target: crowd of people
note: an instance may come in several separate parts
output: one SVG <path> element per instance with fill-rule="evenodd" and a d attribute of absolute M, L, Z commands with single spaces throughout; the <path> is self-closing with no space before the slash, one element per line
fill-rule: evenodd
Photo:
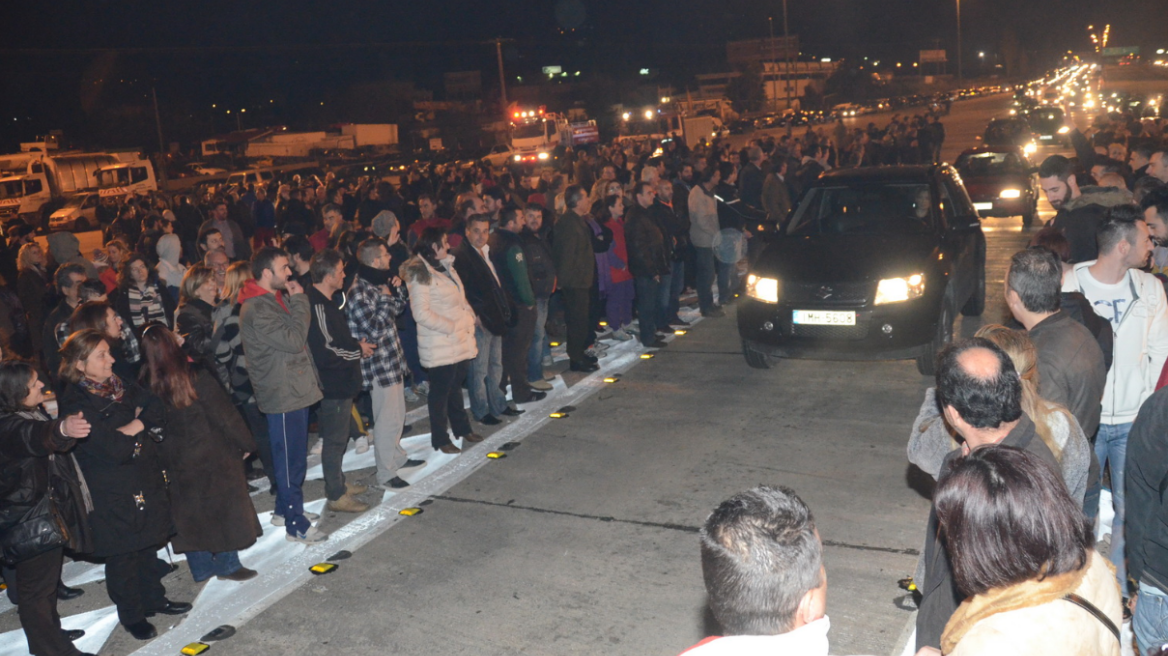
<path fill-rule="evenodd" d="M 102 205 L 103 246 L 86 257 L 73 233 L 50 233 L 47 254 L 31 230 L 11 229 L 0 251 L 0 333 L 1 521 L 10 529 L 56 512 L 58 538 L 20 542 L 21 531 L 6 531 L 5 573 L 33 654 L 74 656 L 76 632 L 62 632 L 55 600 L 79 593 L 59 580 L 64 556 L 104 560 L 110 596 L 123 626 L 138 640 L 157 635 L 149 616 L 189 612 L 191 604 L 168 599 L 161 580 L 171 569 L 155 555 L 162 544 L 186 555 L 194 580 L 244 581 L 256 576 L 238 557 L 261 534 L 248 481 L 266 478 L 276 501 L 271 521 L 294 543 L 315 544 L 329 540 L 303 502 L 311 426 L 315 426 L 330 512 L 366 512 L 365 491 L 403 488 L 425 462 L 402 449 L 407 404 L 426 400 L 433 452 L 455 456 L 483 439 L 475 427 L 499 425 L 550 391 L 551 339 L 565 340 L 569 372 L 595 372 L 610 343 L 635 339 L 647 350 L 665 347 L 664 335 L 687 324 L 680 315 L 682 294 L 693 287 L 702 317 L 719 318 L 736 294 L 756 219 L 781 224 L 808 185 L 830 168 L 937 160 L 945 130 L 936 117 L 894 118 L 885 129 L 808 128 L 802 135 L 758 138 L 737 151 L 725 143 L 616 144 L 574 154 L 535 175 L 487 165 L 412 167 L 396 185 L 381 179 L 295 176 L 283 182 Z M 1089 519 L 1097 513 L 1101 467 L 1108 465 L 1116 513 L 1110 555 L 1126 598 L 1155 596 L 1168 597 L 1155 555 L 1164 527 L 1150 519 L 1164 459 L 1133 459 L 1125 514 L 1125 452 L 1129 434 L 1143 436 L 1142 448 L 1163 453 L 1151 404 L 1168 402 L 1154 392 L 1168 350 L 1168 306 L 1158 280 L 1143 271 L 1155 240 L 1167 240 L 1168 192 L 1140 177 L 1168 180 L 1168 152 L 1152 151 L 1146 168 L 1132 171 L 1143 207 L 1116 202 L 1098 211 L 1088 199 L 1122 194 L 1077 184 L 1077 176 L 1124 174 L 1100 158 L 1101 168 L 1051 157 L 1039 175 L 1058 216 L 1012 264 L 1007 299 L 1019 326 L 986 328 L 977 341 L 953 345 L 943 357 L 936 392 L 928 394 L 909 446 L 914 462 L 945 483 L 966 462 L 968 488 L 985 468 L 1022 468 L 1024 478 L 1051 464 L 1065 488 L 1031 490 L 1062 509 L 1065 496 Z M 956 525 L 965 509 L 937 504 L 922 564 L 920 647 L 943 647 L 945 624 L 964 601 L 1051 570 L 1015 571 L 1009 580 L 977 578 L 935 529 Z M 821 618 L 824 578 L 820 570 L 799 578 L 798 621 L 774 624 L 789 630 Z M 375 449 L 375 474 L 364 482 L 346 479 L 340 461 L 352 440 L 358 453 Z M 1096 560 L 1075 550 L 1090 532 L 1056 545 L 1077 554 L 1058 561 L 1059 573 L 1096 568 Z M 1020 447 L 1043 462 L 976 455 L 982 443 Z M 818 564 L 818 534 L 798 546 L 809 567 Z M 768 491 L 782 500 L 742 502 L 801 506 L 793 494 Z M 1137 605 L 1137 627 L 1158 621 Z M 804 506 L 803 533 L 814 528 Z M 707 527 L 709 551 L 719 541 Z"/>
<path fill-rule="evenodd" d="M 1128 116 L 1104 118 L 1088 132 L 1070 130 L 1077 157 L 1050 156 L 1037 173 L 1056 215 L 1010 262 L 1004 291 L 1011 325 L 986 325 L 973 337 L 952 342 L 938 356 L 936 384 L 928 390 L 909 435 L 908 459 L 937 482 L 915 581 L 919 609 L 914 633 L 916 654 L 1119 654 L 1126 651 L 1120 627 L 1130 619 L 1139 654 L 1157 656 L 1168 646 L 1168 507 L 1164 494 L 1168 481 L 1168 318 L 1165 267 L 1168 262 L 1168 145 L 1162 145 L 1160 120 L 1139 121 Z M 701 533 L 702 566 L 711 607 L 726 635 L 704 640 L 686 654 L 828 653 L 822 542 L 809 509 L 791 489 L 759 487 L 737 495 L 716 508 Z M 1110 538 L 1095 543 L 1102 488 L 1111 491 Z"/>

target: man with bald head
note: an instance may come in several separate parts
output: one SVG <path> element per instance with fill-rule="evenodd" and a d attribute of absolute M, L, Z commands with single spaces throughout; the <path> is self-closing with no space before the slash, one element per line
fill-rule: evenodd
<path fill-rule="evenodd" d="M 1021 410 L 1022 389 L 1021 380 L 1009 357 L 993 343 L 983 338 L 968 338 L 950 344 L 938 356 L 936 375 L 936 400 L 945 418 L 958 435 L 961 446 L 947 455 L 940 471 L 945 472 L 950 461 L 980 446 L 999 444 L 1023 449 L 1046 461 L 1059 472 L 1058 461 L 1037 433 L 1034 422 Z M 925 579 L 918 583 L 923 596 L 917 619 L 916 648 L 940 648 L 940 638 L 947 622 L 962 600 L 954 581 L 943 541 L 939 535 L 935 508 L 930 512 L 924 557 Z"/>

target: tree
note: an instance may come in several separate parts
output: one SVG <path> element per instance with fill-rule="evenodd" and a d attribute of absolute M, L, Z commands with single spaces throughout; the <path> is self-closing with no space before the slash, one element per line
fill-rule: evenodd
<path fill-rule="evenodd" d="M 760 68 L 751 66 L 740 71 L 739 75 L 731 79 L 727 85 L 725 94 L 739 112 L 754 112 L 761 109 L 766 99 Z"/>

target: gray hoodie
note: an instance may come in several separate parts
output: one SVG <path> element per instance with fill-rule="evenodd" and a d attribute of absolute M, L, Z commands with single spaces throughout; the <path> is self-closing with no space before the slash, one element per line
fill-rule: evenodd
<path fill-rule="evenodd" d="M 98 273 L 95 266 L 80 254 L 80 240 L 71 232 L 56 232 L 48 235 L 47 240 L 50 254 L 55 262 L 59 265 L 74 263 L 80 264 L 85 270 L 87 278 L 91 280 L 98 280 Z"/>

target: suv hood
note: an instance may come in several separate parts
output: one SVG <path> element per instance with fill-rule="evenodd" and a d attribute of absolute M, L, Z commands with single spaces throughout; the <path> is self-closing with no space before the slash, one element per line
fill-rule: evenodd
<path fill-rule="evenodd" d="M 938 249 L 938 238 L 935 234 L 915 235 L 881 235 L 857 234 L 853 235 L 816 235 L 800 237 L 783 237 L 770 244 L 752 267 L 756 273 L 789 281 L 818 282 L 857 282 L 924 272 L 936 259 Z"/>

